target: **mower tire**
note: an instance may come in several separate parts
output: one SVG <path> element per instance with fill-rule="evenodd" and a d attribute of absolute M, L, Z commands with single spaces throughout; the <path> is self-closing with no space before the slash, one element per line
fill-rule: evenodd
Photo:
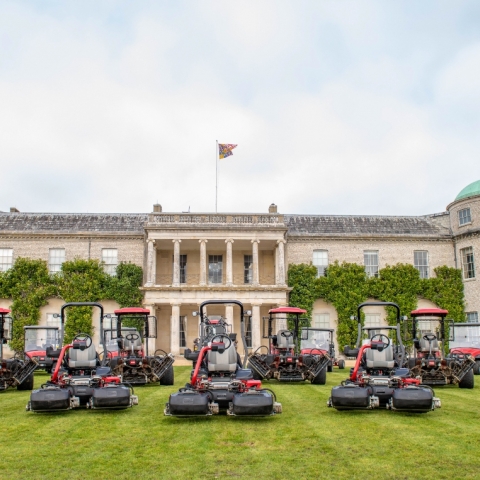
<path fill-rule="evenodd" d="M 342 359 L 338 361 L 338 368 L 342 370 L 345 369 L 345 360 Z"/>
<path fill-rule="evenodd" d="M 466 388 L 470 389 L 474 388 L 474 374 L 473 369 L 470 369 L 469 371 L 462 379 L 459 383 L 459 388 Z"/>
<path fill-rule="evenodd" d="M 327 365 L 326 370 L 327 368 L 327 372 L 333 372 L 333 364 L 331 362 Z"/>
<path fill-rule="evenodd" d="M 253 378 L 254 380 L 258 380 L 262 381 L 263 379 L 251 365 L 249 362 L 246 368 L 251 369 Z"/>
<path fill-rule="evenodd" d="M 313 384 L 325 385 L 326 384 L 327 376 L 327 368 L 329 367 L 324 367 L 317 375 L 317 376 L 312 379 L 311 382 Z"/>
<path fill-rule="evenodd" d="M 416 363 L 416 358 L 409 358 L 408 361 L 408 367 L 410 370 L 415 367 Z"/>
<path fill-rule="evenodd" d="M 17 386 L 17 390 L 21 391 L 32 390 L 33 390 L 34 384 L 34 373 L 31 373 L 22 383 Z"/>
<path fill-rule="evenodd" d="M 476 360 L 475 365 L 473 368 L 474 375 L 479 375 L 480 373 L 480 360 Z"/>
<path fill-rule="evenodd" d="M 172 364 L 167 370 L 160 380 L 160 385 L 174 385 L 174 369 Z"/>

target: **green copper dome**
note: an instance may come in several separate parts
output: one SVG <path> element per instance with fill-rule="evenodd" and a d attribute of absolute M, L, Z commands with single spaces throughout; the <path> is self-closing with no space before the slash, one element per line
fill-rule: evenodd
<path fill-rule="evenodd" d="M 457 196 L 455 200 L 456 201 L 466 198 L 471 196 L 480 195 L 480 180 L 477 181 L 472 183 L 467 186 L 461 190 L 461 191 Z"/>

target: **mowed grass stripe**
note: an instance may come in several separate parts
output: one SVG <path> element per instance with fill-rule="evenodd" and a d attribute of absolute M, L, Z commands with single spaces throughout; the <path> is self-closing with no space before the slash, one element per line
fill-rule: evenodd
<path fill-rule="evenodd" d="M 327 385 L 295 384 L 280 384 L 276 381 L 264 382 L 264 386 L 273 389 L 283 406 L 283 415 L 266 418 L 199 417 L 184 419 L 163 416 L 164 405 L 170 393 L 175 392 L 189 380 L 190 367 L 175 367 L 175 386 L 147 386 L 134 389 L 139 398 L 139 406 L 123 411 L 91 411 L 81 410 L 47 415 L 28 413 L 24 410 L 30 392 L 7 391 L 0 395 L 3 422 L 0 478 L 60 478 L 76 479 L 105 478 L 273 478 L 390 478 L 394 479 L 436 478 L 440 479 L 477 478 L 480 467 L 478 452 L 480 387 L 470 390 L 461 390 L 456 387 L 437 388 L 436 393 L 442 400 L 442 409 L 426 414 L 391 413 L 385 410 L 349 412 L 338 412 L 325 406 L 332 387 L 347 377 L 347 370 L 329 373 Z M 49 377 L 40 373 L 35 376 L 37 386 Z"/>

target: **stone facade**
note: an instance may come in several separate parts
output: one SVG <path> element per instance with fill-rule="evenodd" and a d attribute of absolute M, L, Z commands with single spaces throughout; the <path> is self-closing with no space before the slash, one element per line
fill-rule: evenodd
<path fill-rule="evenodd" d="M 414 263 L 415 251 L 427 252 L 429 276 L 433 276 L 435 267 L 444 265 L 461 268 L 464 249 L 474 252 L 469 261 L 480 256 L 480 191 L 475 195 L 454 201 L 442 213 L 416 217 L 364 216 L 283 215 L 272 204 L 266 214 L 165 213 L 158 204 L 150 214 L 38 214 L 14 212 L 0 214 L 0 249 L 13 249 L 13 258 L 24 257 L 48 259 L 50 248 L 65 249 L 65 259 L 84 258 L 102 258 L 102 249 L 116 249 L 118 262 L 125 261 L 141 265 L 144 269 L 144 304 L 158 319 L 158 338 L 150 341 L 149 350 L 158 348 L 178 354 L 198 336 L 198 318 L 192 315 L 203 301 L 211 299 L 240 300 L 253 315 L 248 329 L 249 339 L 253 350 L 268 341 L 263 337 L 264 321 L 269 309 L 288 304 L 289 289 L 286 284 L 286 272 L 289 264 L 312 262 L 315 251 L 321 250 L 330 263 L 338 260 L 363 264 L 365 251 L 378 252 L 378 269 L 399 263 Z M 467 276 L 464 271 L 466 311 L 471 313 L 480 311 L 480 285 L 476 279 L 476 264 Z M 335 329 L 338 316 L 333 306 L 317 299 L 313 309 L 314 321 Z M 234 324 L 234 331 L 241 331 L 238 308 L 228 304 L 207 307 L 209 315 L 222 315 Z M 52 298 L 48 306 L 42 307 L 40 324 L 46 323 L 47 314 L 59 311 L 62 301 Z M 386 315 L 383 308 L 369 307 L 366 312 L 373 323 L 384 324 Z M 470 221 L 459 225 L 459 212 L 469 208 Z M 105 302 L 105 312 L 110 313 L 118 306 L 113 302 Z M 419 299 L 419 307 L 434 305 L 423 299 Z M 9 306 L 9 300 L 0 300 L 1 306 Z M 93 321 L 98 330 L 95 311 Z"/>

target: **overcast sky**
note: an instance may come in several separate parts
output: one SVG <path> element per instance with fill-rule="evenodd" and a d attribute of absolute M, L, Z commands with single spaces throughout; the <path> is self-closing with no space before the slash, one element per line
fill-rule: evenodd
<path fill-rule="evenodd" d="M 281 213 L 418 215 L 443 211 L 463 187 L 480 178 L 480 1 L 471 1 L 249 0 L 181 1 L 0 1 L 0 211 L 13 206 L 25 212 L 149 212 L 158 200 L 164 211 L 214 212 L 215 208 L 215 142 L 239 144 L 232 156 L 218 163 L 218 210 L 224 212 L 266 212 L 270 203 L 276 203 Z"/>

